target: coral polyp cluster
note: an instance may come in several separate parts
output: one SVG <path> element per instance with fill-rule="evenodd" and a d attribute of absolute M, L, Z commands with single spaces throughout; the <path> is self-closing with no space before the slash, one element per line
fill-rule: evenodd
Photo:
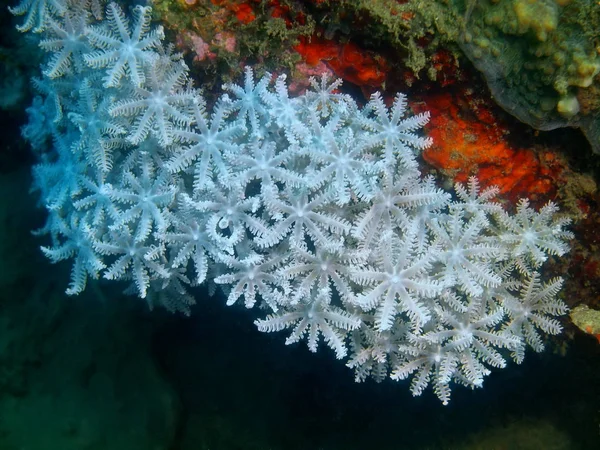
<path fill-rule="evenodd" d="M 44 78 L 35 82 L 40 95 L 28 110 L 30 121 L 23 130 L 39 159 L 33 170 L 34 186 L 49 217 L 39 233 L 49 237 L 41 251 L 53 262 L 70 260 L 73 266 L 67 294 L 81 294 L 90 279 L 101 278 L 123 282 L 131 294 L 175 312 L 191 314 L 197 286 L 219 287 L 229 306 L 238 303 L 260 311 L 255 323 L 260 332 L 288 331 L 287 344 L 305 339 L 310 350 L 316 352 L 321 340 L 354 370 L 356 380 L 411 379 L 411 393 L 418 396 L 430 385 L 443 404 L 448 404 L 453 384 L 479 388 L 492 369 L 505 367 L 509 358 L 521 364 L 527 349 L 542 351 L 544 334 L 557 334 L 563 329 L 557 318 L 567 311 L 559 295 L 564 280 L 544 274 L 548 258 L 563 256 L 569 249 L 569 221 L 551 201 L 535 209 L 527 199 L 518 199 L 511 212 L 497 201 L 498 187 L 482 187 L 475 177 L 455 186 L 455 197 L 437 186 L 434 177 L 422 175 L 417 157 L 433 143 L 421 130 L 431 120 L 428 110 L 409 115 L 407 96 L 397 93 L 387 106 L 380 92 L 373 93 L 363 106 L 342 90 L 342 80 L 331 80 L 327 73 L 309 79 L 309 88 L 298 96 L 289 92 L 286 75 L 257 74 L 246 66 L 241 84 L 226 83 L 212 106 L 190 80 L 188 64 L 165 43 L 162 28 L 150 26 L 151 7 L 137 5 L 131 17 L 116 3 L 107 4 L 105 19 L 93 19 L 79 0 L 65 0 L 66 13 L 54 15 L 41 43 L 48 56 L 43 66 Z M 357 58 L 355 47 L 341 48 Z"/>

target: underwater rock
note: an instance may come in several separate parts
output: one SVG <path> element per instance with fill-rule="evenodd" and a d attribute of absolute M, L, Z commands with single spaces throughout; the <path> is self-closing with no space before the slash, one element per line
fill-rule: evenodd
<path fill-rule="evenodd" d="M 599 49 L 594 39 L 600 20 L 600 7 L 597 2 L 581 1 L 486 0 L 471 2 L 465 17 L 465 32 L 458 44 L 477 69 L 482 72 L 495 99 L 505 110 L 523 122 L 539 130 L 549 130 L 569 126 L 581 128 L 596 153 L 600 153 L 600 96 L 598 76 L 600 69 Z"/>
<path fill-rule="evenodd" d="M 586 333 L 596 337 L 600 343 L 600 311 L 589 308 L 586 304 L 582 304 L 573 309 L 570 314 L 572 322 L 580 329 Z"/>

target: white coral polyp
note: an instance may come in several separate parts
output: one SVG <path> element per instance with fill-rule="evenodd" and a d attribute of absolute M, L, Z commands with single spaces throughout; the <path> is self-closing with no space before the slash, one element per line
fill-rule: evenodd
<path fill-rule="evenodd" d="M 71 1 L 64 1 L 69 14 L 57 15 L 63 2 L 51 1 L 57 30 L 63 20 L 85 25 L 68 29 L 90 52 L 70 52 L 71 62 L 38 83 L 41 98 L 31 108 L 26 132 L 41 159 L 34 169 L 34 185 L 50 215 L 42 233 L 50 234 L 53 242 L 42 249 L 53 262 L 73 259 L 72 279 L 67 292 L 76 295 L 85 288 L 88 277 L 125 281 L 140 298 L 188 314 L 194 301 L 190 287 L 209 282 L 222 287 L 229 305 L 259 306 L 258 330 L 269 332 L 291 329 L 286 344 L 306 339 L 309 349 L 316 352 L 321 336 L 338 358 L 346 357 L 358 380 L 412 377 L 411 390 L 417 396 L 430 384 L 445 405 L 449 400 L 452 382 L 479 388 L 492 367 L 504 367 L 507 355 L 521 362 L 527 345 L 539 352 L 543 347 L 540 331 L 556 335 L 561 329 L 555 318 L 567 309 L 557 297 L 562 280 L 542 281 L 541 268 L 548 255 L 563 255 L 570 235 L 552 203 L 537 212 L 522 200 L 513 216 L 493 201 L 497 188 L 480 189 L 474 177 L 466 187 L 458 184 L 455 201 L 429 177 L 421 177 L 416 156 L 432 142 L 420 133 L 430 115 L 407 115 L 407 97 L 397 94 L 390 109 L 377 92 L 362 109 L 349 95 L 340 93 L 341 80 L 311 79 L 311 88 L 303 95 L 290 98 L 284 76 L 266 74 L 255 83 L 252 68 L 246 68 L 243 86 L 230 84 L 211 112 L 190 82 L 184 61 L 163 44 L 161 27 L 150 29 L 150 7 L 135 7 L 133 25 L 116 3 L 109 3 L 105 21 L 96 21 Z M 22 30 L 43 31 L 43 18 L 30 13 Z M 37 8 L 40 2 L 23 0 L 13 12 L 25 15 L 28 7 Z M 45 45 L 45 51 L 60 51 L 62 47 Z M 91 130 L 88 119 L 99 125 Z"/>

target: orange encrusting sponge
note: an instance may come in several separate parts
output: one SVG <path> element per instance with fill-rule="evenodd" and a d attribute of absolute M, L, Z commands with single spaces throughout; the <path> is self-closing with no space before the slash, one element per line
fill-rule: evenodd
<path fill-rule="evenodd" d="M 464 118 L 453 96 L 448 93 L 443 93 L 424 99 L 424 106 L 417 105 L 413 108 L 418 112 L 420 108 L 431 111 L 431 120 L 426 129 L 427 134 L 433 138 L 433 145 L 422 153 L 425 161 L 453 178 L 457 182 L 465 183 L 470 175 L 476 175 L 483 186 L 497 185 L 505 197 L 515 201 L 520 197 L 539 198 L 552 198 L 556 193 L 558 183 L 565 168 L 564 162 L 551 152 L 536 152 L 527 148 L 515 148 L 506 138 L 509 132 L 494 120 L 493 115 L 485 106 L 478 105 L 470 118 Z"/>

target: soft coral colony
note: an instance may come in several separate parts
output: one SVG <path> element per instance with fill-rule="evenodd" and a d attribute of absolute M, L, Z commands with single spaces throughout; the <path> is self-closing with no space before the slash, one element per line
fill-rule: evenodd
<path fill-rule="evenodd" d="M 33 81 L 40 95 L 28 110 L 30 120 L 23 131 L 40 160 L 33 168 L 34 185 L 49 216 L 40 233 L 49 235 L 51 243 L 41 249 L 53 262 L 70 259 L 73 263 L 68 294 L 82 293 L 89 277 L 125 281 L 131 293 L 173 311 L 189 313 L 194 301 L 190 288 L 204 283 L 223 289 L 229 306 L 240 302 L 264 315 L 254 323 L 263 332 L 287 331 L 287 344 L 306 339 L 310 351 L 316 351 L 321 339 L 354 370 L 356 379 L 412 379 L 411 392 L 418 396 L 429 384 L 444 404 L 449 401 L 451 383 L 479 388 L 492 367 L 504 367 L 509 357 L 520 363 L 527 347 L 543 350 L 543 333 L 556 334 L 562 329 L 556 317 L 566 313 L 566 307 L 557 296 L 563 281 L 559 278 L 545 280 L 541 269 L 549 255 L 563 255 L 568 249 L 568 220 L 557 215 L 557 207 L 550 202 L 537 212 L 523 199 L 511 215 L 495 199 L 497 188 L 481 188 L 473 177 L 466 186 L 457 184 L 454 198 L 420 173 L 416 156 L 432 142 L 418 132 L 428 121 L 429 113 L 407 116 L 406 96 L 398 94 L 389 108 L 377 93 L 363 107 L 339 90 L 340 80 L 312 79 L 307 93 L 290 97 L 284 75 L 256 77 L 248 67 L 241 85 L 227 84 L 212 109 L 189 81 L 187 64 L 164 43 L 162 28 L 150 26 L 150 6 L 135 6 L 130 17 L 116 3 L 109 3 L 100 15 L 98 1 L 64 0 L 24 0 L 11 11 L 26 16 L 22 29 L 41 33 L 40 47 L 49 54 L 41 78 Z"/>

